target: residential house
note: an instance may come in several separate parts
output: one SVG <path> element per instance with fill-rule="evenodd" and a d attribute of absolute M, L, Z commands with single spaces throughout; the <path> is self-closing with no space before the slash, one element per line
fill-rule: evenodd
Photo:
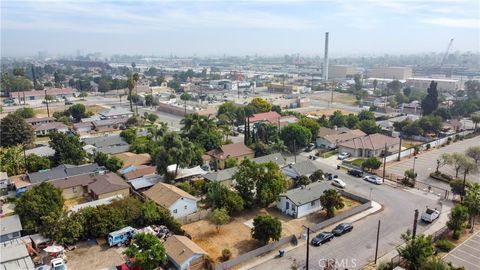
<path fill-rule="evenodd" d="M 310 160 L 307 160 L 299 162 L 292 164 L 290 164 L 282 168 L 283 173 L 287 176 L 294 179 L 301 176 L 305 176 L 309 177 L 311 175 L 320 168 L 319 167 L 316 163 Z"/>
<path fill-rule="evenodd" d="M 177 187 L 176 186 L 159 182 L 152 187 L 148 190 L 143 193 L 147 198 L 153 201 L 157 204 L 169 210 L 174 218 L 178 218 L 183 217 L 196 212 L 197 210 L 197 198 Z"/>
<path fill-rule="evenodd" d="M 316 145 L 320 148 L 329 149 L 335 149 L 339 143 L 350 140 L 354 138 L 365 136 L 366 134 L 359 129 L 351 130 L 344 128 L 336 128 L 332 129 L 321 127 L 318 134 L 316 141 Z"/>
<path fill-rule="evenodd" d="M 117 107 L 113 106 L 112 108 L 105 110 L 99 113 L 100 117 L 102 120 L 111 119 L 125 118 L 127 119 L 133 116 L 133 112 L 132 112 L 129 110 L 121 107 Z"/>
<path fill-rule="evenodd" d="M 376 133 L 362 137 L 352 139 L 352 140 L 342 142 L 338 146 L 338 151 L 343 153 L 344 152 L 349 153 L 353 157 L 379 157 L 385 155 L 385 146 L 386 148 L 387 155 L 398 152 L 399 148 L 400 139 L 398 138 L 391 137 Z"/>
<path fill-rule="evenodd" d="M 320 202 L 320 197 L 325 190 L 331 189 L 330 183 L 322 181 L 323 182 L 316 182 L 311 184 L 287 191 L 286 193 L 280 194 L 279 198 L 277 202 L 277 207 L 281 212 L 294 218 L 299 218 L 307 215 L 321 210 L 322 206 Z"/>
<path fill-rule="evenodd" d="M 174 265 L 176 269 L 181 270 L 200 270 L 204 269 L 204 258 L 207 254 L 206 252 L 191 240 L 185 236 L 178 235 L 174 235 L 167 238 L 164 244 L 166 253 L 169 261 Z"/>
<path fill-rule="evenodd" d="M 130 192 L 130 188 L 129 184 L 124 181 L 121 177 L 114 173 L 109 173 L 107 174 L 94 176 L 95 181 L 88 186 L 89 193 L 91 197 L 95 200 L 102 199 L 118 195 L 121 195 L 128 198 Z"/>
<path fill-rule="evenodd" d="M 280 124 L 281 115 L 274 111 L 269 111 L 271 112 L 267 112 L 254 114 L 248 118 L 250 123 L 251 124 L 263 122 L 267 122 L 271 124 L 273 124 L 279 126 Z"/>
<path fill-rule="evenodd" d="M 133 166 L 137 166 L 142 165 L 149 164 L 151 160 L 150 156 L 148 153 L 138 154 L 130 152 L 123 152 L 125 153 L 120 153 L 112 155 L 123 161 L 123 165 L 124 167 Z"/>
<path fill-rule="evenodd" d="M 9 187 L 11 183 L 7 173 L 5 172 L 0 172 L 0 195 L 6 195 L 8 192 Z"/>
<path fill-rule="evenodd" d="M 89 192 L 88 187 L 91 183 L 95 182 L 94 176 L 87 174 L 83 174 L 85 175 L 80 175 L 59 179 L 49 182 L 56 187 L 62 190 L 62 194 L 65 200 L 84 197 L 88 196 Z"/>
<path fill-rule="evenodd" d="M 24 120 L 29 124 L 33 126 L 35 126 L 39 124 L 42 124 L 54 122 L 57 120 L 53 117 L 46 117 L 38 118 L 34 117 L 32 118 L 28 118 Z"/>
<path fill-rule="evenodd" d="M 156 167 L 154 166 L 140 165 L 142 166 L 134 167 L 134 170 L 129 171 L 123 174 L 123 178 L 126 180 L 130 180 L 134 179 L 148 175 L 152 175 L 156 173 Z"/>
<path fill-rule="evenodd" d="M 20 219 L 18 215 L 11 215 L 13 216 L 8 216 L 0 218 L 0 243 L 1 243 L 21 237 L 21 231 L 23 230 L 22 225 Z"/>
<path fill-rule="evenodd" d="M 232 158 L 236 160 L 238 165 L 244 158 L 253 158 L 255 153 L 252 149 L 248 148 L 243 142 L 237 143 L 224 145 L 219 148 L 211 150 L 205 153 L 213 159 L 213 165 L 222 170 L 225 166 L 225 160 L 228 158 Z"/>
<path fill-rule="evenodd" d="M 172 164 L 167 167 L 167 172 L 172 175 L 174 175 L 176 171 L 175 181 L 176 180 L 182 180 L 191 179 L 200 176 L 204 175 L 208 172 L 201 168 L 201 166 L 197 166 L 192 168 L 177 168 L 177 164 Z"/>
<path fill-rule="evenodd" d="M 0 243 L 0 270 L 15 270 L 19 269 L 26 270 L 32 270 L 36 269 L 34 264 L 30 256 L 29 252 L 25 243 L 27 241 L 20 238 L 15 239 L 7 241 Z"/>
<path fill-rule="evenodd" d="M 50 122 L 48 123 L 44 123 L 33 126 L 34 131 L 37 136 L 42 136 L 47 135 L 53 132 L 66 133 L 69 131 L 69 127 L 64 124 L 60 122 Z"/>
<path fill-rule="evenodd" d="M 109 135 L 105 136 L 100 136 L 83 138 L 82 140 L 85 144 L 84 148 L 88 153 L 93 154 L 96 152 L 102 152 L 102 153 L 115 155 L 120 153 L 127 152 L 130 146 L 120 135 Z"/>
<path fill-rule="evenodd" d="M 46 181 L 50 181 L 58 179 L 61 179 L 78 175 L 93 174 L 97 174 L 105 172 L 106 168 L 95 163 L 91 164 L 80 165 L 76 166 L 76 165 L 63 164 L 49 170 L 46 170 L 33 173 L 27 173 L 26 177 L 29 179 L 32 184 L 40 183 Z"/>
<path fill-rule="evenodd" d="M 34 90 L 22 92 L 9 92 L 10 98 L 14 98 L 18 97 L 21 101 L 27 100 L 44 100 L 46 95 L 52 96 L 54 99 L 58 99 L 70 97 L 74 96 L 74 90 L 71 88 L 48 88 L 50 89 L 42 90 Z"/>
<path fill-rule="evenodd" d="M 93 126 L 92 122 L 81 122 L 77 123 L 74 123 L 73 126 L 74 130 L 79 134 L 90 133 L 91 129 L 92 131 Z"/>
<path fill-rule="evenodd" d="M 288 115 L 290 116 L 284 116 L 280 117 L 279 123 L 280 127 L 281 127 L 285 126 L 289 124 L 296 123 L 298 122 L 298 118 L 293 115 Z"/>
<path fill-rule="evenodd" d="M 92 122 L 93 128 L 96 132 L 108 132 L 117 130 L 123 125 L 127 123 L 128 118 L 111 118 L 107 119 L 94 121 Z"/>

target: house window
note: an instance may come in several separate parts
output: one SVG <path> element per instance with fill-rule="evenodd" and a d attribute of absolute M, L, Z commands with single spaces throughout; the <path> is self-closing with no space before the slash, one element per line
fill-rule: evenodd
<path fill-rule="evenodd" d="M 315 205 L 315 201 L 312 201 L 311 204 L 311 206 L 314 206 Z"/>
<path fill-rule="evenodd" d="M 292 205 L 292 210 L 295 211 L 295 207 L 296 206 Z"/>
<path fill-rule="evenodd" d="M 185 205 L 184 207 L 185 211 L 187 209 L 187 205 Z"/>
<path fill-rule="evenodd" d="M 174 209 L 172 212 L 176 214 L 177 213 L 177 209 Z"/>

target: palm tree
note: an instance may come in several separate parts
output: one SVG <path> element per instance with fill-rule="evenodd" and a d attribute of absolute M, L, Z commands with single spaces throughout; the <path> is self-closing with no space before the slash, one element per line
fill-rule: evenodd
<path fill-rule="evenodd" d="M 139 75 L 138 73 L 134 73 L 133 76 L 134 85 L 135 89 L 135 94 L 138 95 L 137 83 L 139 80 Z M 136 101 L 135 105 L 136 109 L 136 113 L 138 116 L 138 104 Z"/>
<path fill-rule="evenodd" d="M 480 113 L 474 113 L 476 114 L 472 114 L 471 117 L 472 122 L 475 124 L 474 131 L 475 132 L 477 131 L 478 123 L 480 123 Z"/>
<path fill-rule="evenodd" d="M 129 76 L 127 81 L 128 93 L 128 97 L 130 105 L 130 108 L 131 112 L 134 112 L 133 108 L 132 97 L 132 92 L 135 86 L 135 81 L 134 81 L 132 76 Z"/>
<path fill-rule="evenodd" d="M 184 104 L 185 114 L 187 114 L 187 101 L 191 99 L 193 97 L 188 93 L 184 92 L 180 97 L 181 100 L 184 100 Z"/>

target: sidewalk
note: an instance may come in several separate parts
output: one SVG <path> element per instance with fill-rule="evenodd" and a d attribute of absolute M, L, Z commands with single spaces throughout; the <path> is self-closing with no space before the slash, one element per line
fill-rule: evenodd
<path fill-rule="evenodd" d="M 441 213 L 438 219 L 435 223 L 422 233 L 422 234 L 427 235 L 431 235 L 446 226 L 446 224 L 449 218 L 448 216 L 452 207 L 453 207 L 453 202 L 448 200 L 444 201 L 444 200 L 439 201 L 442 203 Z M 405 242 L 404 244 L 398 246 L 394 249 L 382 256 L 377 260 L 377 265 L 382 262 L 390 262 L 393 258 L 397 256 L 398 254 L 397 248 L 405 246 Z"/>
<path fill-rule="evenodd" d="M 278 250 L 282 249 L 287 253 L 292 250 L 298 248 L 303 247 L 306 243 L 305 239 L 302 237 L 296 246 L 291 245 L 287 247 L 274 250 L 268 253 L 258 257 L 254 259 L 250 262 L 241 266 L 239 269 L 245 270 L 250 269 L 268 261 L 273 259 L 278 256 Z M 372 201 L 372 207 L 362 212 L 340 221 L 336 223 L 326 227 L 332 229 L 336 226 L 341 223 L 353 223 L 379 211 L 383 208 L 378 202 Z"/>

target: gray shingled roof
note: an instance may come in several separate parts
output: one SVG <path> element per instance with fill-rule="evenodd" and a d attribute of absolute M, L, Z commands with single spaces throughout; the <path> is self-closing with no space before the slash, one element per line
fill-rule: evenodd
<path fill-rule="evenodd" d="M 105 170 L 105 168 L 95 163 L 91 164 L 81 165 L 80 166 L 70 165 L 66 164 L 58 166 L 49 170 L 36 172 L 34 173 L 28 174 L 29 179 L 31 183 L 38 183 L 46 181 L 59 179 L 64 178 L 71 176 L 93 173 Z"/>
<path fill-rule="evenodd" d="M 280 166 L 285 164 L 286 163 L 284 157 L 280 154 L 282 153 L 274 153 L 272 154 L 260 157 L 254 158 L 253 161 L 257 163 L 263 163 L 271 161 L 275 163 Z"/>
<path fill-rule="evenodd" d="M 284 196 L 291 200 L 291 201 L 298 206 L 311 202 L 320 198 L 324 191 L 332 188 L 329 182 L 321 181 L 323 182 L 316 182 L 303 187 L 298 188 L 290 190 L 284 193 L 279 196 Z"/>
<path fill-rule="evenodd" d="M 291 167 L 297 174 L 301 176 L 304 175 L 308 175 L 313 173 L 319 169 L 316 163 L 315 163 L 310 160 L 306 160 L 291 165 Z"/>
<path fill-rule="evenodd" d="M 231 179 L 237 170 L 237 167 L 233 167 L 227 169 L 216 171 L 218 172 L 211 172 L 204 175 L 204 178 L 210 181 L 219 182 Z"/>
<path fill-rule="evenodd" d="M 14 215 L 10 216 L 7 216 L 2 218 L 0 224 L 0 235 L 6 235 L 14 232 L 18 232 L 22 230 L 22 225 L 20 219 L 18 215 Z"/>

